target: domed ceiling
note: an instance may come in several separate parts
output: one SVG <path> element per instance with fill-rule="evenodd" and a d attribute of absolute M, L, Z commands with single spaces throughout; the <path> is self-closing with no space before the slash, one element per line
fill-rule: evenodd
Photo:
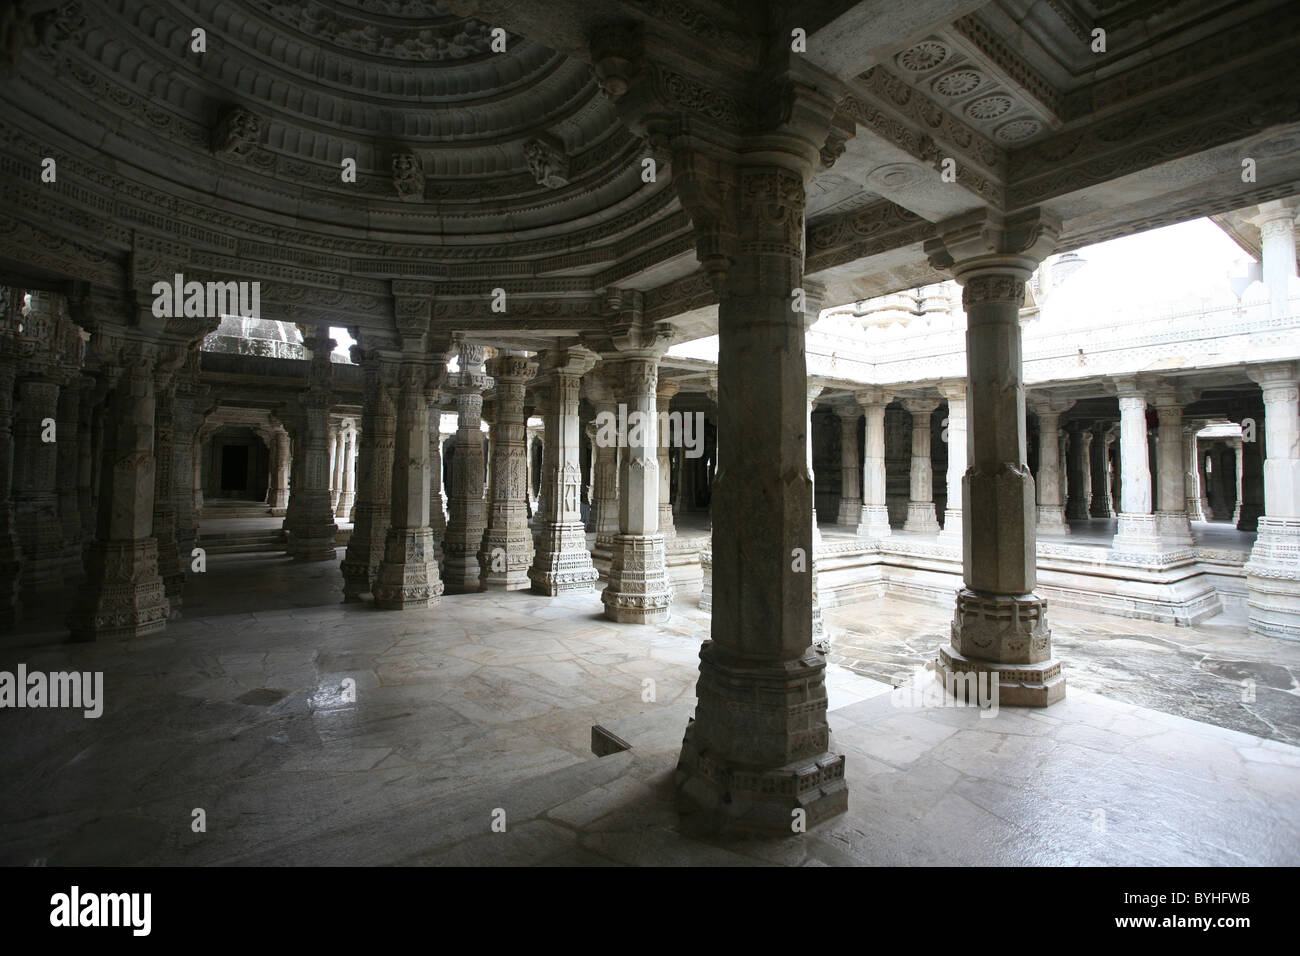
<path fill-rule="evenodd" d="M 426 279 L 441 283 L 440 292 L 478 295 L 483 281 L 516 277 L 538 295 L 594 291 L 603 272 L 677 233 L 681 237 L 667 255 L 690 252 L 686 221 L 665 182 L 642 181 L 643 144 L 620 124 L 589 66 L 478 20 L 452 15 L 442 5 L 416 0 L 197 0 L 185 3 L 83 2 L 29 6 L 9 28 L 10 79 L 0 87 L 0 130 L 9 156 L 24 155 L 20 204 L 46 206 L 51 219 L 74 225 L 74 237 L 113 259 L 130 253 L 137 231 L 161 233 L 200 251 L 202 267 L 239 278 L 281 278 L 287 283 L 371 291 L 359 277 Z M 44 157 L 58 162 L 58 190 L 37 182 Z M 273 318 L 304 320 L 312 316 L 292 309 Z M 264 284 L 262 301 L 277 301 Z"/>

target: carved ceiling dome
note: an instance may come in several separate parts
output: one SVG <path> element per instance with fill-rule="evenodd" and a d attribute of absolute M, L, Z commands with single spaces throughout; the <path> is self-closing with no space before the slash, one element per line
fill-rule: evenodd
<path fill-rule="evenodd" d="M 650 200 L 657 188 L 639 177 L 640 142 L 620 125 L 589 66 L 478 20 L 452 15 L 440 4 L 405 0 L 202 0 L 188 5 L 84 1 L 74 22 L 22 65 L 34 91 L 29 111 L 54 127 L 42 144 L 66 148 L 89 166 L 175 198 L 177 205 L 217 202 L 231 213 L 265 221 L 289 216 L 334 231 L 361 228 L 395 236 L 520 234 L 582 223 L 591 210 Z M 524 145 L 540 140 L 553 145 L 566 176 L 539 182 Z M 196 52 L 194 30 L 204 30 L 204 49 Z"/>

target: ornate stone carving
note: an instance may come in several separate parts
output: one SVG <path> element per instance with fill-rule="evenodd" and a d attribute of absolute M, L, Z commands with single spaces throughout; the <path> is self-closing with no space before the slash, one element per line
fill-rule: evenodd
<path fill-rule="evenodd" d="M 393 186 L 399 199 L 409 202 L 423 202 L 426 183 L 422 160 L 418 154 L 411 150 L 400 150 L 393 154 L 391 169 Z"/>
<path fill-rule="evenodd" d="M 563 142 L 553 136 L 538 136 L 526 142 L 523 147 L 525 159 L 531 174 L 537 183 L 551 189 L 557 189 L 569 184 L 569 160 L 564 149 Z"/>
<path fill-rule="evenodd" d="M 227 108 L 222 114 L 213 130 L 211 145 L 212 150 L 215 154 L 241 160 L 248 158 L 260 144 L 261 121 L 259 117 L 251 111 L 239 106 Z"/>

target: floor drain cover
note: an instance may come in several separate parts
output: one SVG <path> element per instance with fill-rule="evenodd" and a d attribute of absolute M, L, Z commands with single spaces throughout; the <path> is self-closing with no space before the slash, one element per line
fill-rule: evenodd
<path fill-rule="evenodd" d="M 598 758 L 630 749 L 631 745 L 621 738 L 599 725 L 594 725 L 592 729 L 592 740 L 591 749 Z"/>

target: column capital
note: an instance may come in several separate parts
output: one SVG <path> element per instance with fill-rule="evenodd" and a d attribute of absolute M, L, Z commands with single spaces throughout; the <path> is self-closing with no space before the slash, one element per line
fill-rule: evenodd
<path fill-rule="evenodd" d="M 1058 417 L 1070 409 L 1077 403 L 1076 399 L 1048 392 L 1037 392 L 1027 396 L 1026 403 L 1033 412 L 1040 417 Z"/>
<path fill-rule="evenodd" d="M 1246 371 L 1251 380 L 1257 383 L 1266 391 L 1276 388 L 1295 387 L 1300 377 L 1297 372 L 1297 362 L 1282 362 L 1247 366 Z"/>
<path fill-rule="evenodd" d="M 657 394 L 660 399 L 668 398 L 669 399 L 680 391 L 681 386 L 679 381 L 674 380 L 670 380 L 660 377 L 657 386 Z"/>
<path fill-rule="evenodd" d="M 854 396 L 857 403 L 863 407 L 878 405 L 888 405 L 893 399 L 893 393 L 883 388 L 877 387 L 870 387 L 855 391 Z"/>
<path fill-rule="evenodd" d="M 938 407 L 940 403 L 938 399 L 918 397 L 910 397 L 902 399 L 902 403 L 905 409 L 914 416 L 924 415 L 928 415 L 934 412 Z"/>
<path fill-rule="evenodd" d="M 946 380 L 939 383 L 935 386 L 938 391 L 943 398 L 949 401 L 965 400 L 967 393 L 967 383 L 965 379 L 957 379 L 955 380 Z"/>
<path fill-rule="evenodd" d="M 849 422 L 854 422 L 863 414 L 862 409 L 856 401 L 848 404 L 839 404 L 832 406 L 834 413 L 842 419 Z"/>
<path fill-rule="evenodd" d="M 938 237 L 927 241 L 922 248 L 935 268 L 951 273 L 961 285 L 969 287 L 975 279 L 993 278 L 999 281 L 977 283 L 962 296 L 965 301 L 972 291 L 978 298 L 973 301 L 1003 301 L 1014 296 L 1014 291 L 1002 287 L 1009 282 L 1024 283 L 1043 259 L 1054 251 L 1061 228 L 1059 219 L 1045 210 L 1031 210 L 1008 217 L 992 211 L 982 209 L 941 222 L 937 226 Z"/>

